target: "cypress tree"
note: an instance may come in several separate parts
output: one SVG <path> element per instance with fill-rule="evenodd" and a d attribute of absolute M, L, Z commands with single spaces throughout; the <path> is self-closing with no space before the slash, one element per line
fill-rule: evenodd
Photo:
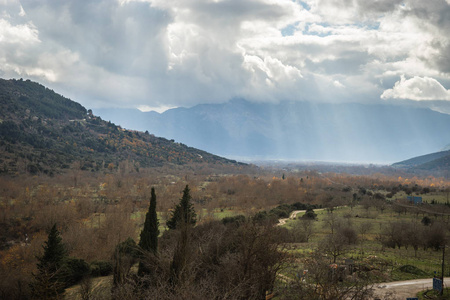
<path fill-rule="evenodd" d="M 195 225 L 196 221 L 196 215 L 195 211 L 191 202 L 191 198 L 190 191 L 188 185 L 184 188 L 182 199 L 181 197 L 179 204 L 177 204 L 174 210 L 171 218 L 166 224 L 169 229 L 175 229 L 180 228 L 182 224 L 191 225 Z"/>
<path fill-rule="evenodd" d="M 43 247 L 44 253 L 42 256 L 38 257 L 38 261 L 37 265 L 38 273 L 33 275 L 34 277 L 34 281 L 31 285 L 32 293 L 34 298 L 41 298 L 50 299 L 57 298 L 59 294 L 64 293 L 64 282 L 60 277 L 58 273 L 63 263 L 63 261 L 66 256 L 66 251 L 59 233 L 55 223 L 48 234 L 48 238 Z"/>
<path fill-rule="evenodd" d="M 173 286 L 177 285 L 180 280 L 182 280 L 188 257 L 189 239 L 189 228 L 196 223 L 196 215 L 191 200 L 190 191 L 188 185 L 186 185 L 179 203 L 176 206 L 173 212 L 172 217 L 167 223 L 168 229 L 180 229 L 180 234 L 179 238 L 170 267 L 170 282 Z"/>
<path fill-rule="evenodd" d="M 159 227 L 159 223 L 157 218 L 156 207 L 156 198 L 155 189 L 152 187 L 151 192 L 150 205 L 146 217 L 143 230 L 141 232 L 139 245 L 142 251 L 146 251 L 150 252 L 155 255 L 157 254 L 158 246 Z M 142 261 L 143 255 L 139 264 L 138 276 L 147 275 L 151 273 L 149 269 L 145 265 Z"/>

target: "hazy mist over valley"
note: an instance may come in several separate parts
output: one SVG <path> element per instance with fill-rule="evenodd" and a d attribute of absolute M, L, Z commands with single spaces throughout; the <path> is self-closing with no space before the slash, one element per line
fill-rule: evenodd
<path fill-rule="evenodd" d="M 439 113 L 426 108 L 420 108 L 409 106 L 397 106 L 386 104 L 370 104 L 348 103 L 339 104 L 302 102 L 257 103 L 236 99 L 224 104 L 210 104 L 200 105 L 190 108 L 174 108 L 161 113 L 119 109 L 97 109 L 93 111 L 106 120 L 110 120 L 127 128 L 150 132 L 218 155 L 250 161 L 255 160 L 317 161 L 389 164 L 412 157 L 443 150 L 450 140 L 450 115 Z"/>

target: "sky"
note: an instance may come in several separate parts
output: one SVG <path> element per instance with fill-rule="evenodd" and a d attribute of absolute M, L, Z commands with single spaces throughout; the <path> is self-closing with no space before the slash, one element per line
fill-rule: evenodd
<path fill-rule="evenodd" d="M 432 100 L 450 101 L 450 0 L 292 0 L 156 0 L 152 1 L 114 0 L 83 1 L 77 0 L 0 0 L 0 77 L 32 79 L 89 108 L 103 108 L 114 107 L 161 111 L 174 107 L 189 107 L 203 103 L 221 103 L 236 97 L 252 101 L 275 102 L 283 100 L 329 102 L 394 103 L 398 101 L 425 102 Z"/>

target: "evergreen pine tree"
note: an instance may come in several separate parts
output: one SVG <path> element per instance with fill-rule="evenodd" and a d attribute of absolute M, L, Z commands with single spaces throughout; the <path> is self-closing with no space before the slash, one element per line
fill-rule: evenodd
<path fill-rule="evenodd" d="M 190 191 L 187 184 L 184 190 L 182 198 L 180 200 L 179 204 L 177 204 L 174 210 L 171 218 L 166 224 L 169 229 L 175 229 L 180 228 L 181 224 L 191 225 L 195 225 L 196 221 L 196 215 L 195 211 L 191 202 L 191 198 Z"/>
<path fill-rule="evenodd" d="M 32 293 L 34 298 L 38 298 L 53 299 L 58 297 L 58 295 L 64 293 L 64 282 L 60 277 L 58 273 L 66 256 L 66 251 L 59 233 L 55 223 L 48 234 L 48 239 L 43 247 L 44 253 L 42 256 L 38 257 L 38 261 L 37 265 L 38 273 L 33 275 L 34 277 L 34 281 L 31 285 Z"/>
<path fill-rule="evenodd" d="M 158 245 L 159 227 L 159 223 L 157 218 L 156 207 L 156 198 L 155 189 L 152 187 L 151 192 L 150 205 L 146 217 L 143 230 L 141 232 L 139 245 L 142 251 L 144 251 L 141 256 L 141 262 L 139 263 L 138 276 L 149 275 L 151 272 L 145 265 L 142 260 L 146 251 L 150 252 L 155 255 L 157 254 Z"/>
<path fill-rule="evenodd" d="M 54 272 L 61 266 L 63 260 L 66 256 L 66 251 L 64 246 L 62 242 L 62 239 L 58 230 L 57 229 L 56 224 L 54 224 L 49 232 L 48 239 L 43 247 L 44 251 L 43 256 L 39 260 L 38 265 L 38 269 L 42 269 L 44 268 Z"/>

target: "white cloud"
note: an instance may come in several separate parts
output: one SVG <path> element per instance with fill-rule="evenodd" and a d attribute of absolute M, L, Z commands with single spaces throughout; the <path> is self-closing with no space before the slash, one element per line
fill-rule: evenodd
<path fill-rule="evenodd" d="M 405 99 L 418 101 L 427 100 L 450 100 L 450 90 L 445 89 L 438 81 L 432 78 L 426 77 L 414 77 L 407 80 L 403 75 L 400 81 L 396 82 L 393 88 L 385 91 L 383 93 L 381 96 L 382 99 Z"/>
<path fill-rule="evenodd" d="M 4 45 L 7 44 L 21 44 L 23 45 L 28 44 L 32 44 L 40 42 L 38 35 L 38 31 L 35 26 L 31 23 L 22 24 L 18 25 L 12 25 L 9 21 L 4 19 L 0 19 L 0 43 Z"/>
<path fill-rule="evenodd" d="M 275 0 L 210 1 L 204 0 L 102 0 L 86 3 L 76 0 L 60 1 L 7 0 L 0 10 L 0 77 L 28 77 L 56 89 L 87 106 L 165 107 L 188 106 L 208 102 L 222 102 L 237 96 L 247 97 L 254 101 L 276 101 L 282 99 L 320 101 L 380 101 L 380 95 L 390 95 L 387 91 L 402 74 L 407 78 L 433 78 L 443 83 L 450 82 L 450 20 L 448 16 L 450 5 L 443 1 L 424 2 L 420 0 L 307 0 L 303 1 Z"/>
<path fill-rule="evenodd" d="M 144 105 L 143 106 L 139 106 L 137 107 L 140 111 L 145 112 L 154 111 L 160 113 L 162 113 L 170 109 L 177 108 L 173 106 L 166 106 L 152 107 Z"/>
<path fill-rule="evenodd" d="M 340 82 L 337 80 L 336 79 L 333 83 L 334 86 L 340 88 L 344 88 L 344 85 Z"/>

